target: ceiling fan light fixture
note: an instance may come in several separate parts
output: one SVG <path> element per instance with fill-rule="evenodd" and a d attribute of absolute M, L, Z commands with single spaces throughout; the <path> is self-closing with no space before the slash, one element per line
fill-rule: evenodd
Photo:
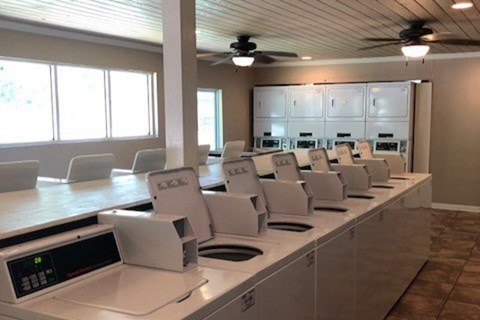
<path fill-rule="evenodd" d="M 232 61 L 234 64 L 235 65 L 239 67 L 249 67 L 253 64 L 254 60 L 254 57 L 250 56 L 234 56 L 233 58 L 232 56 Z"/>
<path fill-rule="evenodd" d="M 451 8 L 459 10 L 466 9 L 473 7 L 473 3 L 468 1 L 462 1 L 460 2 L 454 3 L 452 6 L 451 4 Z"/>
<path fill-rule="evenodd" d="M 428 52 L 430 48 L 428 45 L 421 44 L 419 45 L 409 45 L 402 47 L 402 51 L 405 57 L 412 58 L 423 58 Z"/>

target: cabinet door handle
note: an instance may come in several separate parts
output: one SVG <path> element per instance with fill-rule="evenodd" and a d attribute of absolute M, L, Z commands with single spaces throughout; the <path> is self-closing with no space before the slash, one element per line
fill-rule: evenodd
<path fill-rule="evenodd" d="M 334 107 L 334 100 L 336 99 L 331 99 L 331 106 Z"/>
<path fill-rule="evenodd" d="M 261 101 L 259 101 L 259 108 L 261 108 L 262 104 L 261 106 Z"/>
<path fill-rule="evenodd" d="M 296 106 L 296 100 L 293 101 L 293 106 Z"/>
<path fill-rule="evenodd" d="M 375 107 L 376 98 L 373 98 L 373 106 Z"/>

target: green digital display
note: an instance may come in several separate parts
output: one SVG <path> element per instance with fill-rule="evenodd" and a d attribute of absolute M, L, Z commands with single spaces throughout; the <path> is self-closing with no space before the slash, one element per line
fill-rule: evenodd
<path fill-rule="evenodd" d="M 35 265 L 36 264 L 40 264 L 42 261 L 42 257 L 35 257 L 34 260 Z"/>

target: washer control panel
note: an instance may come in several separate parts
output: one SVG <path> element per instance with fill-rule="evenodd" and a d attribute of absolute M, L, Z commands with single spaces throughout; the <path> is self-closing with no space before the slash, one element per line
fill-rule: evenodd
<path fill-rule="evenodd" d="M 15 302 L 41 290 L 63 284 L 73 279 L 97 270 L 122 262 L 113 227 L 109 226 L 110 230 L 105 230 L 106 226 L 90 227 L 90 230 L 72 231 L 67 234 L 57 236 L 53 239 L 41 240 L 27 244 L 4 249 L 0 257 L 4 257 L 4 267 L 0 268 L 1 272 L 7 272 L 12 286 L 7 283 L 3 283 L 2 279 L 8 279 L 0 276 L 0 297 L 2 301 L 6 299 L 10 302 Z M 6 295 L 8 287 L 12 287 L 10 294 Z M 46 245 L 40 244 L 43 240 Z"/>

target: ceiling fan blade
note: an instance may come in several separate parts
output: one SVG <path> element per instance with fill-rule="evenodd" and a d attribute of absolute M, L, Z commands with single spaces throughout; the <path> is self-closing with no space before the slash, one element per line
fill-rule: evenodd
<path fill-rule="evenodd" d="M 443 40 L 435 41 L 431 41 L 434 43 L 438 43 L 450 45 L 457 45 L 476 46 L 480 46 L 480 40 L 468 39 L 445 39 Z"/>
<path fill-rule="evenodd" d="M 210 66 L 214 66 L 222 63 L 228 61 L 226 60 L 230 60 L 232 56 L 230 55 L 227 56 L 215 62 L 210 64 Z"/>
<path fill-rule="evenodd" d="M 208 52 L 206 53 L 197 53 L 196 57 L 199 58 L 214 57 L 218 57 L 223 56 L 227 53 L 221 52 L 223 53 Z"/>
<path fill-rule="evenodd" d="M 363 38 L 362 40 L 366 41 L 381 42 L 392 42 L 403 40 L 399 38 Z"/>
<path fill-rule="evenodd" d="M 255 51 L 254 54 L 259 55 L 277 56 L 282 57 L 290 57 L 295 58 L 299 56 L 295 53 L 288 52 L 272 51 Z"/>
<path fill-rule="evenodd" d="M 431 42 L 444 40 L 451 39 L 453 38 L 453 34 L 448 32 L 442 32 L 440 33 L 435 33 L 422 36 L 421 39 L 424 40 Z"/>
<path fill-rule="evenodd" d="M 277 61 L 277 60 L 269 56 L 261 54 L 257 54 L 253 57 L 255 57 L 255 63 L 260 63 L 269 64 L 274 62 Z"/>
<path fill-rule="evenodd" d="M 366 47 L 357 49 L 361 51 L 366 50 L 378 48 L 389 46 L 397 45 L 405 42 L 403 41 L 398 41 L 397 39 L 397 42 L 391 42 L 377 45 Z"/>

